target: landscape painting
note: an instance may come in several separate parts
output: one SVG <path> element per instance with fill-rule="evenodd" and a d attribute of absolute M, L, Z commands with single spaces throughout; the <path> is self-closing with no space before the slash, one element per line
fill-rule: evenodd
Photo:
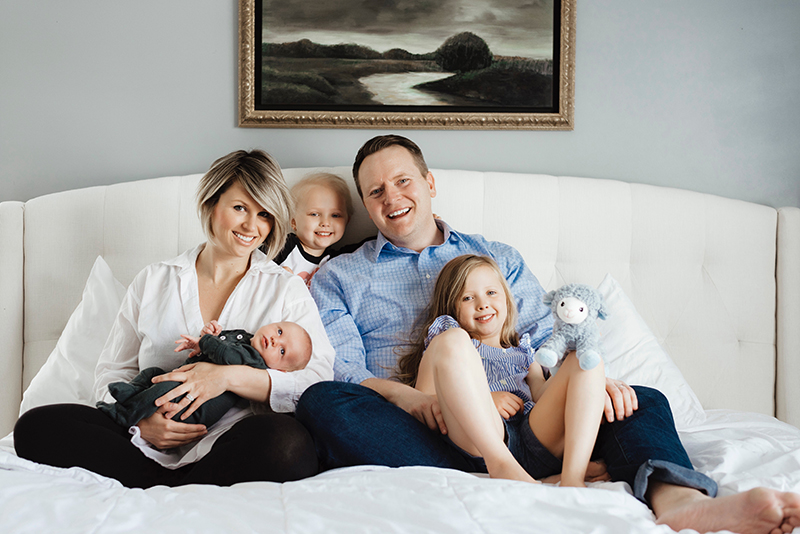
<path fill-rule="evenodd" d="M 240 0 L 240 126 L 301 127 L 375 127 L 424 128 L 571 129 L 574 40 L 574 0 L 437 0 L 385 0 L 377 3 L 360 0 L 329 0 L 321 3 L 302 0 Z"/>

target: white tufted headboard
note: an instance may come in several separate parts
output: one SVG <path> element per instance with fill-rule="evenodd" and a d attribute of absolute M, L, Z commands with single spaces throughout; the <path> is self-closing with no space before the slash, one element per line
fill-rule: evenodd
<path fill-rule="evenodd" d="M 603 180 L 520 174 L 433 170 L 438 191 L 433 210 L 458 230 L 506 242 L 518 248 L 533 272 L 548 290 L 570 281 L 598 285 L 607 272 L 617 279 L 697 394 L 705 408 L 730 408 L 771 414 L 800 426 L 800 391 L 786 385 L 800 374 L 800 209 L 769 207 L 681 190 Z M 174 256 L 203 240 L 195 212 L 194 190 L 200 175 L 138 181 L 51 194 L 25 202 L 0 203 L 0 334 L 6 345 L 0 359 L 0 436 L 10 431 L 17 416 L 22 392 L 52 350 L 80 295 L 96 256 L 101 254 L 124 285 L 146 264 Z M 344 240 L 352 243 L 375 232 L 356 194 L 348 167 L 325 169 L 339 174 L 350 182 L 358 210 Z M 288 169 L 284 173 L 290 184 L 311 171 L 324 169 Z"/>

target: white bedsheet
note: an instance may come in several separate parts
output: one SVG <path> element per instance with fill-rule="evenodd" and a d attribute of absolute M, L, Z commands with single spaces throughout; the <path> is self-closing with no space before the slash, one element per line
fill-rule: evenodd
<path fill-rule="evenodd" d="M 499 534 L 568 532 L 625 533 L 670 533 L 670 528 L 656 525 L 649 509 L 630 495 L 626 484 L 596 484 L 590 489 L 560 488 L 489 479 L 457 471 L 422 467 L 392 469 L 372 466 L 334 470 L 303 481 L 282 484 L 270 483 L 247 483 L 225 488 L 211 486 L 159 487 L 141 491 L 124 488 L 118 482 L 78 469 L 67 470 L 38 465 L 18 458 L 3 448 L 0 452 L 0 533 L 46 532 L 85 533 L 145 532 L 194 533 L 230 532 L 323 533 L 495 533 Z M 800 430 L 770 417 L 748 413 L 713 410 L 703 424 L 680 433 L 695 466 L 717 480 L 722 496 L 761 485 L 800 492 Z"/>

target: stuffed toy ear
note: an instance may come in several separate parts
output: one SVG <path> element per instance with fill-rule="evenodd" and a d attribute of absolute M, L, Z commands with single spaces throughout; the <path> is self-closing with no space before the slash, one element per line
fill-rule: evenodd
<path fill-rule="evenodd" d="M 607 319 L 608 315 L 608 311 L 606 305 L 604 301 L 601 301 L 601 303 L 599 307 L 597 315 L 599 319 L 603 320 Z"/>
<path fill-rule="evenodd" d="M 543 303 L 549 306 L 551 305 L 555 296 L 557 290 L 553 290 L 542 296 L 542 299 Z"/>

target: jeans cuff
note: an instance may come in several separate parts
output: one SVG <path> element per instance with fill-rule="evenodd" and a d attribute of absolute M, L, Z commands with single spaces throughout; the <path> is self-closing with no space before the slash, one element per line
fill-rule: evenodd
<path fill-rule="evenodd" d="M 697 471 L 663 460 L 648 460 L 640 466 L 634 480 L 633 492 L 635 497 L 646 504 L 645 495 L 648 489 L 648 483 L 652 480 L 696 489 L 714 498 L 717 494 L 718 488 L 716 481 Z"/>

